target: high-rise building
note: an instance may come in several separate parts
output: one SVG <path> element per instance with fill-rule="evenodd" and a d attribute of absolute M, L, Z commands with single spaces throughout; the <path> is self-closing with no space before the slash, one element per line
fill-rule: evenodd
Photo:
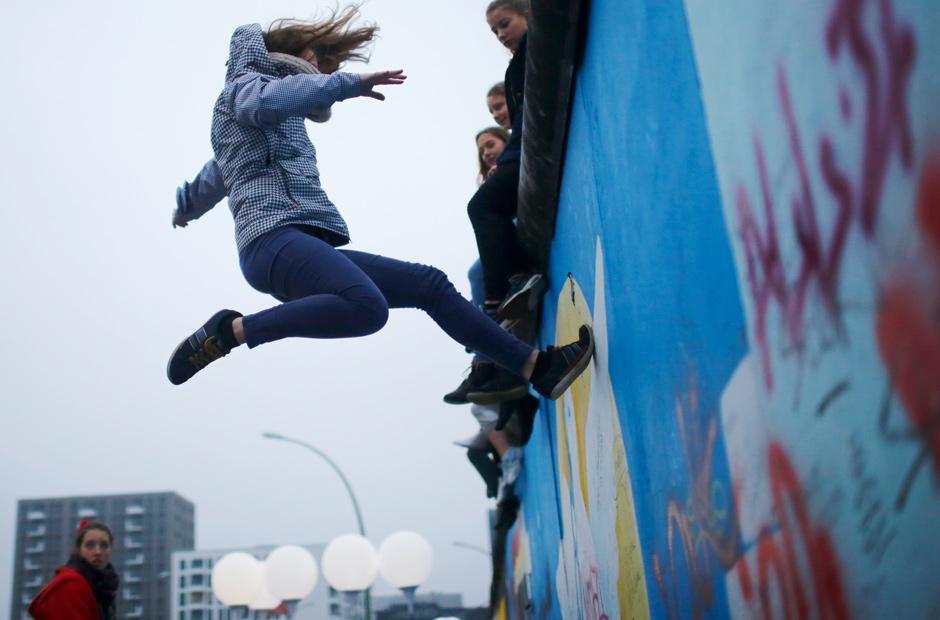
<path fill-rule="evenodd" d="M 250 548 L 180 551 L 172 554 L 171 569 L 171 611 L 170 620 L 226 620 L 245 617 L 233 613 L 212 595 L 211 574 L 216 562 L 227 553 L 238 551 L 249 553 L 261 561 L 276 547 L 270 546 L 259 546 Z M 330 588 L 320 574 L 315 589 L 298 606 L 291 620 L 339 620 L 346 617 L 346 602 L 341 594 Z M 325 545 L 303 545 L 316 558 L 318 565 Z M 269 613 L 265 611 L 252 614 L 251 618 L 269 618 Z"/>
<path fill-rule="evenodd" d="M 194 545 L 194 504 L 175 493 L 163 492 L 119 495 L 26 499 L 18 501 L 18 509 L 10 619 L 27 620 L 27 606 L 42 587 L 52 579 L 56 569 L 67 561 L 73 547 L 77 525 L 81 520 L 92 519 L 106 523 L 114 534 L 114 545 L 111 561 L 121 580 L 117 603 L 117 615 L 121 618 L 145 618 L 149 620 L 164 620 L 169 617 L 171 552 L 178 550 L 192 549 Z"/>

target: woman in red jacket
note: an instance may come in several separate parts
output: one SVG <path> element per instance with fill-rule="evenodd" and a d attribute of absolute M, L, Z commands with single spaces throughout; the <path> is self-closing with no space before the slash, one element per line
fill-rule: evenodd
<path fill-rule="evenodd" d="M 119 578 L 110 563 L 113 539 L 110 529 L 102 523 L 91 521 L 82 521 L 76 531 L 75 546 L 67 564 L 58 569 L 52 581 L 43 588 L 30 605 L 28 611 L 35 620 L 112 620 L 116 617 L 114 604 Z"/>

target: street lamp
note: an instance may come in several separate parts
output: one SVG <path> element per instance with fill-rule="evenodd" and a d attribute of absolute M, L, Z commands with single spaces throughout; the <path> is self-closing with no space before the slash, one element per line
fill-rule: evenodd
<path fill-rule="evenodd" d="M 305 448 L 319 456 L 322 459 L 333 469 L 340 478 L 352 502 L 357 521 L 359 534 L 365 537 L 365 529 L 359 505 L 351 486 L 348 480 L 336 463 L 323 452 L 310 444 L 300 440 L 275 433 L 265 432 L 261 435 L 267 439 L 277 440 L 295 444 Z"/>
<path fill-rule="evenodd" d="M 355 534 L 345 534 L 336 538 L 328 544 L 321 559 L 322 570 L 324 578 L 333 589 L 345 593 L 348 604 L 357 601 L 359 592 L 368 591 L 375 579 L 378 569 L 378 560 L 374 547 L 365 537 Z M 367 620 L 371 620 L 367 614 Z"/>
<path fill-rule="evenodd" d="M 476 545 L 460 541 L 452 541 L 453 546 L 470 550 L 474 551 L 483 555 L 487 557 L 491 557 L 492 555 L 491 551 L 486 549 L 483 547 Z"/>
<path fill-rule="evenodd" d="M 343 484 L 350 498 L 356 517 L 358 528 L 358 532 L 361 537 L 365 538 L 366 534 L 364 523 L 359 505 L 350 483 L 345 475 L 336 463 L 326 454 L 314 446 L 308 443 L 298 439 L 271 432 L 265 432 L 261 435 L 267 439 L 276 440 L 294 444 L 302 447 L 314 453 L 328 464 L 339 477 Z M 371 620 L 371 593 L 367 588 L 364 595 L 364 614 L 367 620 Z"/>
<path fill-rule="evenodd" d="M 408 604 L 409 613 L 414 614 L 415 589 L 426 581 L 430 575 L 432 567 L 432 548 L 426 539 L 415 532 L 401 531 L 388 536 L 379 547 L 379 571 L 385 580 L 402 591 Z"/>

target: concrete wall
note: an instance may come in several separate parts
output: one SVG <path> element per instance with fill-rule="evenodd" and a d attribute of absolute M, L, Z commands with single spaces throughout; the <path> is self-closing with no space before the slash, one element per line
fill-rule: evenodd
<path fill-rule="evenodd" d="M 595 364 L 561 401 L 544 404 L 526 454 L 520 518 L 510 534 L 505 612 L 509 617 L 658 618 L 940 618 L 940 44 L 940 4 L 932 0 L 708 1 L 593 0 L 585 59 L 577 78 L 542 332 L 544 342 L 571 340 L 580 322 L 592 322 L 598 340 Z"/>

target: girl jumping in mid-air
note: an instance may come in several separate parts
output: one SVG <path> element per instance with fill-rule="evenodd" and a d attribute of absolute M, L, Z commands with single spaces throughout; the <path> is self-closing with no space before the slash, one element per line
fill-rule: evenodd
<path fill-rule="evenodd" d="M 401 84 L 407 79 L 401 70 L 362 74 L 338 72 L 339 67 L 348 59 L 365 59 L 363 51 L 377 30 L 374 26 L 350 28 L 358 9 L 350 6 L 321 22 L 277 21 L 266 32 L 257 24 L 238 27 L 232 36 L 224 88 L 214 107 L 211 136 L 215 156 L 193 181 L 178 189 L 174 225 L 186 225 L 228 195 L 242 271 L 251 286 L 280 300 L 281 304 L 248 316 L 231 310 L 220 310 L 176 347 L 167 365 L 167 375 L 172 384 L 180 384 L 242 343 L 251 348 L 287 337 L 336 338 L 362 336 L 376 332 L 385 324 L 389 308 L 413 307 L 426 311 L 451 337 L 527 380 L 542 395 L 554 399 L 560 396 L 589 363 L 594 341 L 589 326 L 582 326 L 577 342 L 540 352 L 509 334 L 458 294 L 441 270 L 358 251 L 335 249 L 349 242 L 346 224 L 321 187 L 315 152 L 304 126 L 304 117 L 325 121 L 332 103 L 359 96 L 385 100 L 375 87 Z"/>

